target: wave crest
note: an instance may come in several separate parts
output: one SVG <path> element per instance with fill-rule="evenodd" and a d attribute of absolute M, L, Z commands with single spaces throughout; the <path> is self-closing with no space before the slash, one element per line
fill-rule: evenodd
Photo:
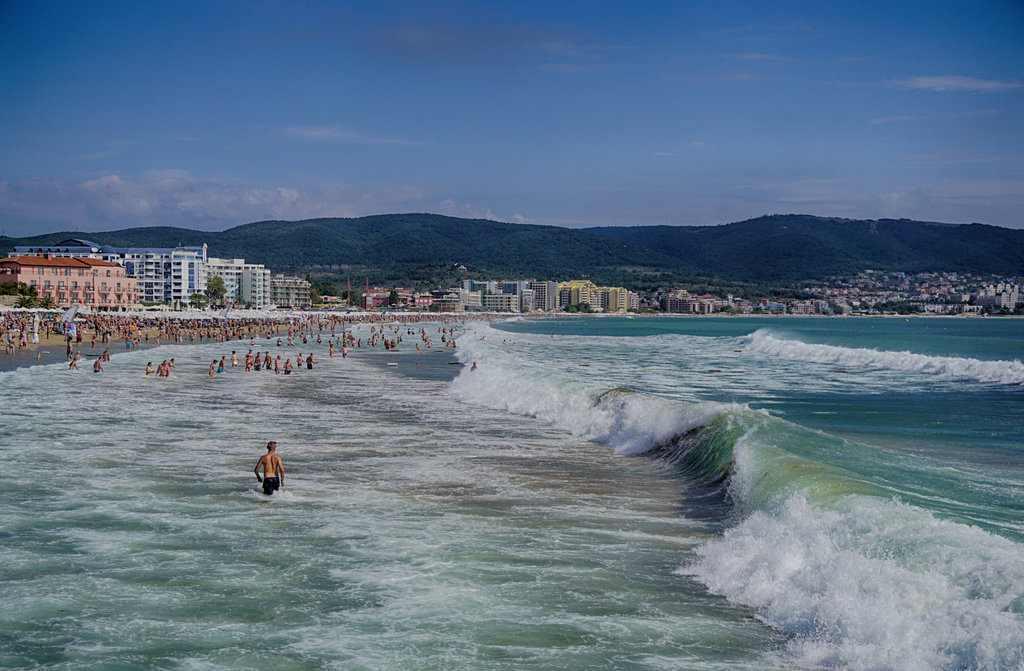
<path fill-rule="evenodd" d="M 996 360 L 990 361 L 968 358 L 933 356 L 904 351 L 890 351 L 809 343 L 778 337 L 767 329 L 760 329 L 749 336 L 748 351 L 789 360 L 835 365 L 847 368 L 860 367 L 920 373 L 987 383 L 1024 385 L 1024 364 L 1019 361 Z"/>

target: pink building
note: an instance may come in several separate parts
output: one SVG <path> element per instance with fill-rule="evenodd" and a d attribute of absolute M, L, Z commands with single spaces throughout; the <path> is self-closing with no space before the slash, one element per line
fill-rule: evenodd
<path fill-rule="evenodd" d="M 0 259 L 0 282 L 17 282 L 36 287 L 39 298 L 50 297 L 60 308 L 80 304 L 95 310 L 123 310 L 137 303 L 138 293 L 136 278 L 127 277 L 124 268 L 117 263 L 90 258 L 58 258 L 45 254 L 41 256 L 25 256 Z"/>

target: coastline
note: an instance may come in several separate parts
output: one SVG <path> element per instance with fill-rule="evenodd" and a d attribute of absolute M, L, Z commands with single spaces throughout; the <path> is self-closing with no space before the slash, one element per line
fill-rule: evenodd
<path fill-rule="evenodd" d="M 436 321 L 413 322 L 418 323 L 442 323 L 450 319 L 461 319 L 466 323 L 479 320 L 496 322 L 523 319 L 620 318 L 691 319 L 774 318 L 797 319 L 882 319 L 936 319 L 960 320 L 967 319 L 1024 319 L 1024 315 L 1001 315 L 995 316 L 972 314 L 949 315 L 929 314 L 883 315 L 851 314 L 847 315 L 799 314 L 729 314 L 723 313 L 701 314 L 667 313 L 556 313 L 438 313 L 434 315 L 419 313 L 391 313 L 385 316 L 366 313 L 351 313 L 344 316 L 352 326 L 385 322 L 391 317 L 404 324 L 402 317 L 436 317 Z M 66 341 L 61 333 L 40 336 L 40 343 L 16 350 L 13 354 L 0 353 L 0 372 L 31 366 L 58 363 L 67 364 Z M 380 357 L 396 362 L 400 373 L 416 377 L 426 376 L 431 379 L 450 379 L 462 366 L 450 365 L 451 374 L 441 374 L 433 368 L 435 356 L 430 358 L 430 366 L 417 371 L 416 361 L 406 361 L 409 352 L 380 352 L 369 358 L 376 365 L 385 365 L 375 358 Z M 93 360 L 109 346 L 112 357 L 126 351 L 123 339 L 104 344 L 97 342 L 95 347 L 91 347 L 91 339 L 83 339 L 82 343 L 75 343 L 75 351 L 83 354 L 82 363 Z M 167 344 L 188 345 L 192 341 L 181 343 L 165 337 L 159 344 L 155 341 L 160 332 L 155 326 L 142 329 L 142 339 L 131 349 L 147 349 Z M 207 313 L 179 313 L 178 319 L 211 318 Z M 283 324 L 295 315 L 288 313 L 274 316 L 260 315 L 264 318 L 279 320 L 278 324 Z M 300 314 L 306 317 L 319 316 L 338 316 L 333 313 L 308 312 Z M 128 316 L 140 316 L 133 313 L 124 313 Z M 419 365 L 427 363 L 424 358 Z"/>

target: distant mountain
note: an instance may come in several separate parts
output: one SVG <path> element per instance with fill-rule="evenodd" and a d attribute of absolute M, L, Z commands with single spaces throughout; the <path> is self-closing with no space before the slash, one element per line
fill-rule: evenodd
<path fill-rule="evenodd" d="M 905 220 L 855 220 L 798 215 L 773 215 L 721 226 L 699 227 L 654 226 L 589 228 L 583 230 L 647 248 L 680 260 L 696 275 L 727 280 L 774 283 L 852 275 L 866 269 L 914 272 L 940 271 L 1024 275 L 1024 231 L 979 224 L 957 225 Z"/>
<path fill-rule="evenodd" d="M 293 271 L 307 264 L 340 264 L 401 274 L 412 268 L 457 263 L 491 276 L 564 278 L 588 276 L 597 281 L 615 281 L 638 286 L 685 277 L 740 282 L 787 283 L 854 274 L 863 270 L 946 271 L 1024 275 L 1024 231 L 977 224 L 955 225 L 899 220 L 862 221 L 795 215 L 776 215 L 713 227 L 658 226 L 575 229 L 455 218 L 431 214 L 396 214 L 343 219 L 336 218 L 295 221 L 267 221 L 241 225 L 219 233 L 167 227 L 128 229 L 103 233 L 56 233 L 19 239 L 0 237 L 0 252 L 8 252 L 15 246 L 52 244 L 74 237 L 117 246 L 152 247 L 208 244 L 210 256 L 248 259 L 279 271 Z"/>
<path fill-rule="evenodd" d="M 102 244 L 137 247 L 208 244 L 209 256 L 247 259 L 280 271 L 297 270 L 308 264 L 345 264 L 362 269 L 386 269 L 401 277 L 402 269 L 456 263 L 500 276 L 528 275 L 557 278 L 588 276 L 598 279 L 636 275 L 674 274 L 679 264 L 675 258 L 633 244 L 574 229 L 549 226 L 509 224 L 486 220 L 471 220 L 431 214 L 396 214 L 344 219 L 336 218 L 295 221 L 265 221 L 238 226 L 222 232 L 204 232 L 173 228 L 137 228 L 101 233 L 79 233 L 63 232 L 18 239 L 0 237 L 0 251 L 8 252 L 15 246 L 50 245 L 69 238 L 83 238 Z"/>

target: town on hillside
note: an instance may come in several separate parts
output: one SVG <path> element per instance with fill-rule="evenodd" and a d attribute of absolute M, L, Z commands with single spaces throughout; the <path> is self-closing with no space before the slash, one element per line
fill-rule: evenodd
<path fill-rule="evenodd" d="M 0 263 L 0 304 L 24 307 L 62 308 L 80 304 L 97 311 L 124 311 L 155 307 L 179 309 L 221 306 L 256 309 L 346 309 L 454 312 L 561 313 L 596 313 L 657 312 L 695 315 L 724 314 L 834 315 L 857 314 L 1024 314 L 1023 278 L 933 272 L 912 274 L 866 270 L 854 277 L 794 288 L 790 298 L 752 300 L 730 294 L 696 293 L 678 285 L 640 292 L 617 286 L 599 286 L 588 279 L 550 280 L 463 280 L 458 286 L 419 291 L 397 287 L 364 286 L 361 292 L 347 281 L 344 288 L 325 281 L 273 273 L 263 265 L 236 258 L 208 257 L 207 245 L 166 248 L 124 248 L 73 238 L 48 246 L 15 247 Z"/>

